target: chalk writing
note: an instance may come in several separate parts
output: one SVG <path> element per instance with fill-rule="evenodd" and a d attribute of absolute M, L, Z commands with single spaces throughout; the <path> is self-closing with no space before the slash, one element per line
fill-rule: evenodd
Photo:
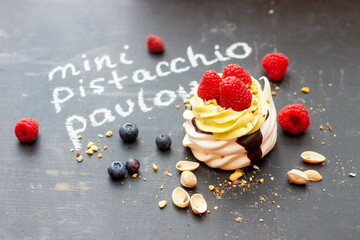
<path fill-rule="evenodd" d="M 68 101 L 71 102 L 74 97 L 86 98 L 89 94 L 93 96 L 97 96 L 101 95 L 105 92 L 109 85 L 114 85 L 119 92 L 127 91 L 125 82 L 131 81 L 140 86 L 145 82 L 150 82 L 175 74 L 183 73 L 200 66 L 208 66 L 220 62 L 228 61 L 232 59 L 243 59 L 248 57 L 252 53 L 252 49 L 246 42 L 238 42 L 232 44 L 225 49 L 225 54 L 221 53 L 219 45 L 214 45 L 214 56 L 210 57 L 195 51 L 191 45 L 186 48 L 186 57 L 177 57 L 169 61 L 161 61 L 157 62 L 154 69 L 147 69 L 143 67 L 134 70 L 128 74 L 124 74 L 118 68 L 122 66 L 134 65 L 135 60 L 128 56 L 126 51 L 131 47 L 128 45 L 124 45 L 124 52 L 119 53 L 117 62 L 108 55 L 95 56 L 91 61 L 85 53 L 81 55 L 82 64 L 78 66 L 73 63 L 67 63 L 62 66 L 55 66 L 48 74 L 48 81 L 53 81 L 57 80 L 56 87 L 53 89 L 51 102 L 54 106 L 55 112 L 59 113 L 65 108 Z M 76 150 L 82 149 L 82 145 L 77 136 L 86 130 L 89 120 L 91 127 L 98 127 L 109 122 L 113 122 L 118 117 L 124 118 L 130 115 L 135 111 L 136 107 L 144 113 L 152 111 L 154 107 L 166 107 L 170 105 L 179 97 L 183 99 L 190 97 L 194 87 L 197 85 L 197 81 L 190 81 L 187 86 L 178 85 L 178 89 L 164 89 L 154 94 L 153 98 L 146 98 L 146 103 L 144 97 L 144 89 L 140 87 L 137 93 L 137 99 L 122 99 L 123 102 L 115 104 L 113 110 L 101 107 L 93 110 L 87 117 L 81 116 L 75 114 L 66 118 L 65 125 L 68 134 Z M 102 72 L 101 71 L 111 72 L 111 80 L 104 77 L 97 77 L 93 79 L 84 81 L 87 77 L 80 75 L 90 71 Z M 78 90 L 67 86 L 64 80 L 75 76 L 79 76 L 78 85 Z"/>

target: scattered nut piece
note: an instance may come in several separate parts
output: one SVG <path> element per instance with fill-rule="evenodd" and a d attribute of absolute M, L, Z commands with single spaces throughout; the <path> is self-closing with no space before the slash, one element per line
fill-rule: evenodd
<path fill-rule="evenodd" d="M 77 160 L 78 162 L 82 162 L 83 160 L 83 156 L 79 155 L 81 156 L 77 157 Z"/>
<path fill-rule="evenodd" d="M 190 102 L 190 99 L 184 99 L 183 103 L 185 104 Z"/>
<path fill-rule="evenodd" d="M 277 94 L 275 93 L 277 92 L 273 91 L 271 92 L 272 96 L 275 96 Z"/>
<path fill-rule="evenodd" d="M 161 191 L 164 187 L 164 185 L 161 185 L 160 187 Z"/>
<path fill-rule="evenodd" d="M 177 207 L 184 208 L 188 206 L 190 202 L 190 197 L 188 193 L 182 188 L 180 187 L 178 187 L 174 189 L 172 193 L 172 200 L 173 202 Z"/>
<path fill-rule="evenodd" d="M 100 153 L 98 153 L 98 158 L 102 158 L 102 154 Z"/>
<path fill-rule="evenodd" d="M 99 147 L 95 146 L 97 145 L 93 145 L 92 144 L 91 149 L 95 152 L 99 151 Z"/>
<path fill-rule="evenodd" d="M 305 184 L 309 181 L 308 177 L 305 173 L 301 171 L 296 169 L 293 169 L 287 173 L 288 176 L 290 181 L 295 184 Z"/>
<path fill-rule="evenodd" d="M 209 190 L 212 191 L 216 188 L 215 187 L 214 185 L 209 185 Z"/>
<path fill-rule="evenodd" d="M 264 179 L 262 178 L 258 180 L 260 181 L 258 182 L 263 183 L 264 181 Z"/>
<path fill-rule="evenodd" d="M 87 145 L 87 148 L 91 148 L 94 144 L 91 140 Z"/>
<path fill-rule="evenodd" d="M 312 151 L 306 151 L 301 154 L 301 159 L 302 157 L 303 161 L 310 163 L 320 163 L 325 161 L 326 160 L 325 156 L 322 155 L 316 152 Z"/>
<path fill-rule="evenodd" d="M 309 93 L 310 92 L 310 88 L 308 87 L 302 87 L 301 91 L 304 93 Z"/>
<path fill-rule="evenodd" d="M 170 177 L 173 175 L 167 171 L 165 171 L 164 174 Z"/>
<path fill-rule="evenodd" d="M 239 171 L 236 171 L 229 176 L 229 180 L 232 181 L 236 180 L 241 177 L 242 177 L 244 173 Z"/>
<path fill-rule="evenodd" d="M 74 152 L 75 150 L 76 149 L 72 148 L 71 147 L 70 152 Z"/>
<path fill-rule="evenodd" d="M 180 105 L 176 105 L 176 109 L 179 109 L 180 107 Z"/>
<path fill-rule="evenodd" d="M 98 134 L 99 139 L 100 138 L 103 138 L 103 135 L 102 134 Z"/>
<path fill-rule="evenodd" d="M 308 170 L 304 172 L 308 177 L 309 180 L 312 181 L 321 181 L 322 179 L 322 177 L 318 171 L 314 170 Z"/>
<path fill-rule="evenodd" d="M 190 201 L 191 207 L 194 213 L 197 214 L 201 214 L 205 212 L 206 212 L 207 208 L 207 204 L 205 200 L 201 194 L 194 194 L 193 196 L 192 194 Z"/>
<path fill-rule="evenodd" d="M 90 155 L 94 154 L 93 153 L 93 150 L 91 148 L 87 150 L 86 153 Z"/>
<path fill-rule="evenodd" d="M 197 184 L 197 179 L 195 175 L 195 174 L 190 171 L 183 171 L 180 177 L 180 181 L 182 185 L 183 186 L 189 188 L 194 188 Z"/>
<path fill-rule="evenodd" d="M 259 219 L 259 222 L 263 222 L 264 220 L 263 219 Z"/>
<path fill-rule="evenodd" d="M 238 217 L 234 219 L 236 220 L 234 221 L 238 222 L 242 222 L 242 218 L 240 217 Z"/>
<path fill-rule="evenodd" d="M 201 165 L 197 162 L 189 161 L 179 161 L 178 163 L 177 161 L 176 167 L 178 170 L 183 171 L 192 171 L 198 168 Z"/>
<path fill-rule="evenodd" d="M 356 177 L 356 173 L 349 173 L 349 176 L 352 177 Z"/>
<path fill-rule="evenodd" d="M 163 208 L 167 205 L 167 201 L 165 200 L 161 200 L 163 201 L 159 201 L 158 204 L 159 208 Z"/>
<path fill-rule="evenodd" d="M 280 88 L 281 87 L 277 86 L 276 85 L 275 90 L 279 91 L 277 90 L 280 90 Z"/>
<path fill-rule="evenodd" d="M 112 136 L 113 132 L 111 131 L 107 131 L 106 134 L 107 138 L 108 137 Z"/>
<path fill-rule="evenodd" d="M 157 171 L 158 167 L 156 166 L 158 165 L 152 164 L 153 170 L 156 171 Z"/>
<path fill-rule="evenodd" d="M 253 168 L 256 170 L 260 170 L 260 169 L 257 165 L 253 165 Z"/>
<path fill-rule="evenodd" d="M 103 150 L 107 150 L 107 146 L 102 147 L 105 149 Z"/>

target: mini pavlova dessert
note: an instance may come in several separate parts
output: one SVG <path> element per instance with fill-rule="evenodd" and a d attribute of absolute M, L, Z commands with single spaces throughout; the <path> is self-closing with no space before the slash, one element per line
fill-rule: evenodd
<path fill-rule="evenodd" d="M 248 166 L 254 164 L 272 150 L 277 140 L 277 115 L 274 103 L 272 98 L 270 84 L 266 77 L 259 78 L 259 81 L 264 81 L 264 90 L 262 90 L 258 81 L 250 76 L 248 72 L 241 67 L 235 64 L 227 65 L 221 75 L 211 70 L 205 73 L 198 87 L 195 88 L 194 95 L 190 100 L 191 108 L 184 111 L 183 116 L 186 121 L 183 125 L 186 132 L 183 142 L 183 146 L 191 148 L 193 155 L 200 161 L 205 162 L 209 167 L 231 170 Z"/>

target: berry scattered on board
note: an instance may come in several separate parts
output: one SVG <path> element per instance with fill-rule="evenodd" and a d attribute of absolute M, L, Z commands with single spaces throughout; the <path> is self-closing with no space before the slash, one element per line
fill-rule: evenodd
<path fill-rule="evenodd" d="M 35 140 L 38 134 L 39 130 L 39 123 L 35 120 L 31 118 L 22 118 L 24 119 L 20 119 L 15 125 L 15 129 L 14 130 L 15 134 L 19 141 L 24 142 L 31 142 Z"/>
<path fill-rule="evenodd" d="M 282 80 L 286 72 L 289 63 L 289 59 L 282 53 L 272 53 L 265 55 L 262 60 L 262 65 L 271 80 L 275 81 L 279 81 Z"/>
<path fill-rule="evenodd" d="M 119 134 L 122 140 L 126 143 L 130 143 L 135 142 L 139 133 L 139 131 L 136 125 L 131 123 L 125 123 L 124 125 L 120 127 L 119 132 Z"/>
<path fill-rule="evenodd" d="M 155 35 L 149 35 L 147 39 L 147 47 L 150 53 L 160 53 L 164 52 L 165 47 L 164 44 L 163 40 L 159 37 Z"/>
<path fill-rule="evenodd" d="M 166 134 L 161 134 L 156 137 L 156 141 L 155 141 L 157 146 L 159 150 L 164 151 L 170 149 L 171 144 L 172 142 L 170 136 Z"/>
<path fill-rule="evenodd" d="M 278 115 L 278 121 L 281 127 L 285 130 L 293 134 L 298 134 L 305 131 L 309 126 L 310 125 L 310 121 L 309 114 L 307 110 L 303 105 L 299 104 L 291 104 L 286 106 L 281 109 Z"/>

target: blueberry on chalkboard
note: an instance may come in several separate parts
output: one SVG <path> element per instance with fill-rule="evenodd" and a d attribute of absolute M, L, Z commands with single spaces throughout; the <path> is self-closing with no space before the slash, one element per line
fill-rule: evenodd
<path fill-rule="evenodd" d="M 129 123 L 125 123 L 124 125 L 120 127 L 119 132 L 119 134 L 122 140 L 126 143 L 131 143 L 135 141 L 138 135 L 139 131 L 136 125 L 134 124 Z"/>
<path fill-rule="evenodd" d="M 126 168 L 129 173 L 134 173 L 138 172 L 138 171 L 140 167 L 140 163 L 137 159 L 131 158 L 126 162 Z"/>
<path fill-rule="evenodd" d="M 164 151 L 169 149 L 171 145 L 172 142 L 170 136 L 165 134 L 161 134 L 156 137 L 156 144 L 159 150 Z"/>
<path fill-rule="evenodd" d="M 118 180 L 123 179 L 126 175 L 126 165 L 123 163 L 119 161 L 115 161 L 111 163 L 108 168 L 108 172 L 112 179 L 114 180 Z"/>

